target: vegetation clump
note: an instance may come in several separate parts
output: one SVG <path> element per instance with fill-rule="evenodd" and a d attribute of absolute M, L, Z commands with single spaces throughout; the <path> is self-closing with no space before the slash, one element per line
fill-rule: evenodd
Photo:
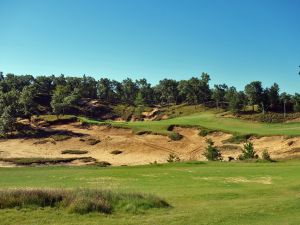
<path fill-rule="evenodd" d="M 11 163 L 12 163 L 19 166 L 23 166 L 40 165 L 52 165 L 66 163 L 70 163 L 76 160 L 80 160 L 87 163 L 88 162 L 96 162 L 97 160 L 91 157 L 76 157 L 72 158 L 0 158 L 0 161 Z"/>
<path fill-rule="evenodd" d="M 106 167 L 111 166 L 111 163 L 110 163 L 106 161 L 100 161 L 98 162 L 94 165 L 101 167 Z"/>
<path fill-rule="evenodd" d="M 238 159 L 241 160 L 247 160 L 258 159 L 258 155 L 257 155 L 252 142 L 249 142 L 245 143 L 242 150 L 242 154 L 238 156 Z"/>
<path fill-rule="evenodd" d="M 240 144 L 240 143 L 247 142 L 249 139 L 250 138 L 255 135 L 251 134 L 240 135 L 236 134 L 234 135 L 228 139 L 223 141 L 223 143 L 227 143 Z"/>
<path fill-rule="evenodd" d="M 210 139 L 207 139 L 206 142 L 208 145 L 205 150 L 203 154 L 206 158 L 207 160 L 212 161 L 222 161 L 223 159 L 221 152 L 214 146 L 214 142 Z"/>
<path fill-rule="evenodd" d="M 210 129 L 204 128 L 203 128 L 199 131 L 198 135 L 204 137 L 205 137 L 210 134 L 214 132 L 215 131 Z"/>
<path fill-rule="evenodd" d="M 172 154 L 169 154 L 167 161 L 168 163 L 179 162 L 180 162 L 180 160 L 179 156 L 174 153 L 170 153 Z"/>
<path fill-rule="evenodd" d="M 50 138 L 51 138 L 55 141 L 63 141 L 67 140 L 71 138 L 71 136 L 66 134 L 53 134 L 55 135 L 51 135 Z"/>
<path fill-rule="evenodd" d="M 110 152 L 111 154 L 116 155 L 123 153 L 123 151 L 119 150 L 114 150 Z"/>
<path fill-rule="evenodd" d="M 180 140 L 184 137 L 182 135 L 176 132 L 173 132 L 168 135 L 171 140 L 176 141 Z"/>
<path fill-rule="evenodd" d="M 272 162 L 274 161 L 271 157 L 268 151 L 265 149 L 262 153 L 262 157 L 261 155 L 262 159 L 262 160 Z"/>
<path fill-rule="evenodd" d="M 88 145 L 95 145 L 101 142 L 99 139 L 90 138 L 85 141 Z"/>
<path fill-rule="evenodd" d="M 63 154 L 86 154 L 89 152 L 85 150 L 64 150 L 60 153 Z"/>
<path fill-rule="evenodd" d="M 85 214 L 93 212 L 108 214 L 110 214 L 117 210 L 132 211 L 130 212 L 136 213 L 136 212 L 153 208 L 166 208 L 171 206 L 166 201 L 155 196 L 136 193 L 123 193 L 91 189 L 64 190 L 60 189 L 13 189 L 9 190 L 0 190 L 0 209 L 15 208 L 29 208 L 48 207 L 63 208 L 72 213 Z"/>

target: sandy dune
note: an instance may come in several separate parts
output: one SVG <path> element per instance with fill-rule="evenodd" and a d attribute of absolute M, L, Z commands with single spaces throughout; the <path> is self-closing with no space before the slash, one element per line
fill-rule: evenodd
<path fill-rule="evenodd" d="M 216 132 L 205 137 L 198 136 L 198 129 L 176 127 L 175 130 L 185 137 L 179 141 L 171 141 L 168 137 L 157 135 L 134 135 L 131 130 L 125 129 L 120 129 L 103 126 L 93 126 L 89 128 L 82 128 L 78 122 L 73 124 L 52 126 L 51 128 L 57 130 L 67 130 L 85 135 L 82 137 L 74 137 L 68 140 L 55 142 L 51 141 L 43 144 L 36 144 L 40 139 L 16 139 L 2 140 L 0 143 L 0 158 L 21 157 L 75 157 L 77 155 L 61 154 L 61 151 L 69 149 L 72 150 L 86 150 L 89 152 L 83 156 L 90 156 L 100 161 L 107 161 L 114 165 L 130 165 L 147 164 L 156 161 L 165 163 L 170 153 L 175 153 L 183 160 L 188 160 L 192 159 L 199 160 L 204 160 L 202 154 L 206 146 L 206 138 L 210 138 L 222 149 L 222 153 L 225 160 L 230 156 L 237 157 L 240 153 L 240 147 L 242 144 L 237 145 L 233 144 L 224 144 L 221 142 L 232 136 L 221 132 Z M 300 153 L 300 138 L 296 138 L 286 139 L 285 137 L 278 136 L 272 137 L 254 138 L 252 141 L 259 154 L 266 148 L 273 158 L 282 158 L 295 156 Z M 92 138 L 99 139 L 102 141 L 95 145 L 89 145 L 81 140 L 83 138 Z M 120 150 L 123 152 L 117 156 L 110 153 L 114 150 Z M 0 166 L 11 166 L 9 165 L 0 164 Z"/>

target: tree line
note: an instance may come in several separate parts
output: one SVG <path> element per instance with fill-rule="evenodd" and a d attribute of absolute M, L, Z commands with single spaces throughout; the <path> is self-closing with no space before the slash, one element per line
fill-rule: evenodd
<path fill-rule="evenodd" d="M 66 113 L 70 108 L 75 106 L 81 98 L 85 98 L 98 99 L 106 103 L 115 104 L 123 103 L 131 105 L 140 106 L 160 104 L 179 104 L 184 103 L 192 105 L 202 104 L 212 107 L 224 108 L 232 111 L 236 113 L 244 109 L 248 106 L 257 107 L 258 111 L 264 113 L 269 111 L 274 112 L 300 112 L 300 94 L 296 93 L 293 95 L 280 91 L 279 85 L 275 83 L 270 87 L 263 88 L 261 81 L 254 81 L 246 85 L 243 91 L 238 91 L 235 87 L 224 84 L 219 84 L 212 87 L 209 86 L 210 77 L 207 73 L 203 73 L 198 77 L 193 77 L 187 80 L 182 80 L 178 81 L 171 79 L 166 79 L 160 80 L 158 84 L 153 86 L 145 79 L 134 80 L 127 78 L 122 81 L 117 81 L 112 79 L 104 78 L 96 80 L 92 77 L 84 75 L 81 77 L 71 77 L 62 75 L 58 76 L 39 76 L 6 74 L 5 76 L 0 71 L 0 132 L 4 133 L 14 130 L 16 118 L 20 117 L 29 119 L 32 115 L 46 112 L 58 115 Z"/>

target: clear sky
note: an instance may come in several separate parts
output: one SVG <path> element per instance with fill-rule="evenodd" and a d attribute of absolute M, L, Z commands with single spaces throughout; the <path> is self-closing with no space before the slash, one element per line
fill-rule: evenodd
<path fill-rule="evenodd" d="M 161 78 L 187 79 L 193 76 L 198 76 L 203 72 L 209 73 L 212 79 L 211 83 L 226 83 L 242 89 L 246 83 L 255 80 L 261 80 L 265 86 L 276 82 L 280 84 L 281 89 L 291 93 L 300 92 L 300 78 L 297 74 L 300 63 L 300 0 L 294 0 L 108 0 L 0 0 L 0 71 L 7 73 L 41 75 L 62 74 L 79 76 L 84 74 L 91 75 L 98 79 L 103 76 L 119 80 L 129 77 L 135 79 L 144 77 L 155 85 Z"/>

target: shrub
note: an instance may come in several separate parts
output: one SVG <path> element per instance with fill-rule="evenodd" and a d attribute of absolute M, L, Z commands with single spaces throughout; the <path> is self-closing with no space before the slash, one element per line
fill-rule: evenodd
<path fill-rule="evenodd" d="M 228 139 L 223 141 L 223 143 L 230 143 L 239 144 L 243 142 L 247 142 L 250 137 L 255 136 L 252 134 L 248 134 L 244 135 L 234 135 Z"/>
<path fill-rule="evenodd" d="M 106 161 L 99 161 L 101 162 L 97 162 L 96 165 L 100 167 L 106 167 L 111 165 L 112 164 Z"/>
<path fill-rule="evenodd" d="M 203 128 L 199 131 L 198 135 L 204 137 L 212 133 L 213 132 L 215 131 L 210 129 L 204 128 Z"/>
<path fill-rule="evenodd" d="M 174 141 L 180 140 L 184 137 L 180 134 L 175 132 L 171 132 L 173 133 L 169 134 L 169 138 Z"/>
<path fill-rule="evenodd" d="M 100 140 L 92 138 L 88 139 L 87 138 L 86 143 L 89 145 L 95 145 L 101 142 Z"/>
<path fill-rule="evenodd" d="M 206 148 L 204 153 L 203 154 L 206 158 L 207 160 L 212 161 L 216 161 L 221 160 L 219 161 L 223 160 L 221 153 L 214 145 L 214 143 L 211 139 L 207 139 L 206 142 L 209 145 Z"/>
<path fill-rule="evenodd" d="M 89 152 L 85 150 L 84 150 L 64 150 L 60 153 L 63 154 L 85 154 Z"/>
<path fill-rule="evenodd" d="M 169 163 L 176 162 L 180 162 L 180 160 L 179 156 L 174 153 L 170 153 L 172 154 L 169 154 L 167 161 Z"/>
<path fill-rule="evenodd" d="M 244 144 L 242 151 L 242 154 L 237 158 L 240 160 L 257 159 L 258 157 L 258 155 L 256 155 L 256 150 L 255 152 L 253 144 L 252 142 L 248 142 Z"/>
<path fill-rule="evenodd" d="M 72 137 L 70 135 L 62 134 L 56 134 L 49 136 L 55 141 L 62 141 L 70 139 Z"/>
<path fill-rule="evenodd" d="M 262 153 L 262 158 L 263 160 L 272 162 L 273 161 L 268 151 L 265 149 Z"/>
<path fill-rule="evenodd" d="M 122 152 L 124 151 L 118 150 L 114 150 L 109 153 L 116 155 L 123 153 Z"/>

